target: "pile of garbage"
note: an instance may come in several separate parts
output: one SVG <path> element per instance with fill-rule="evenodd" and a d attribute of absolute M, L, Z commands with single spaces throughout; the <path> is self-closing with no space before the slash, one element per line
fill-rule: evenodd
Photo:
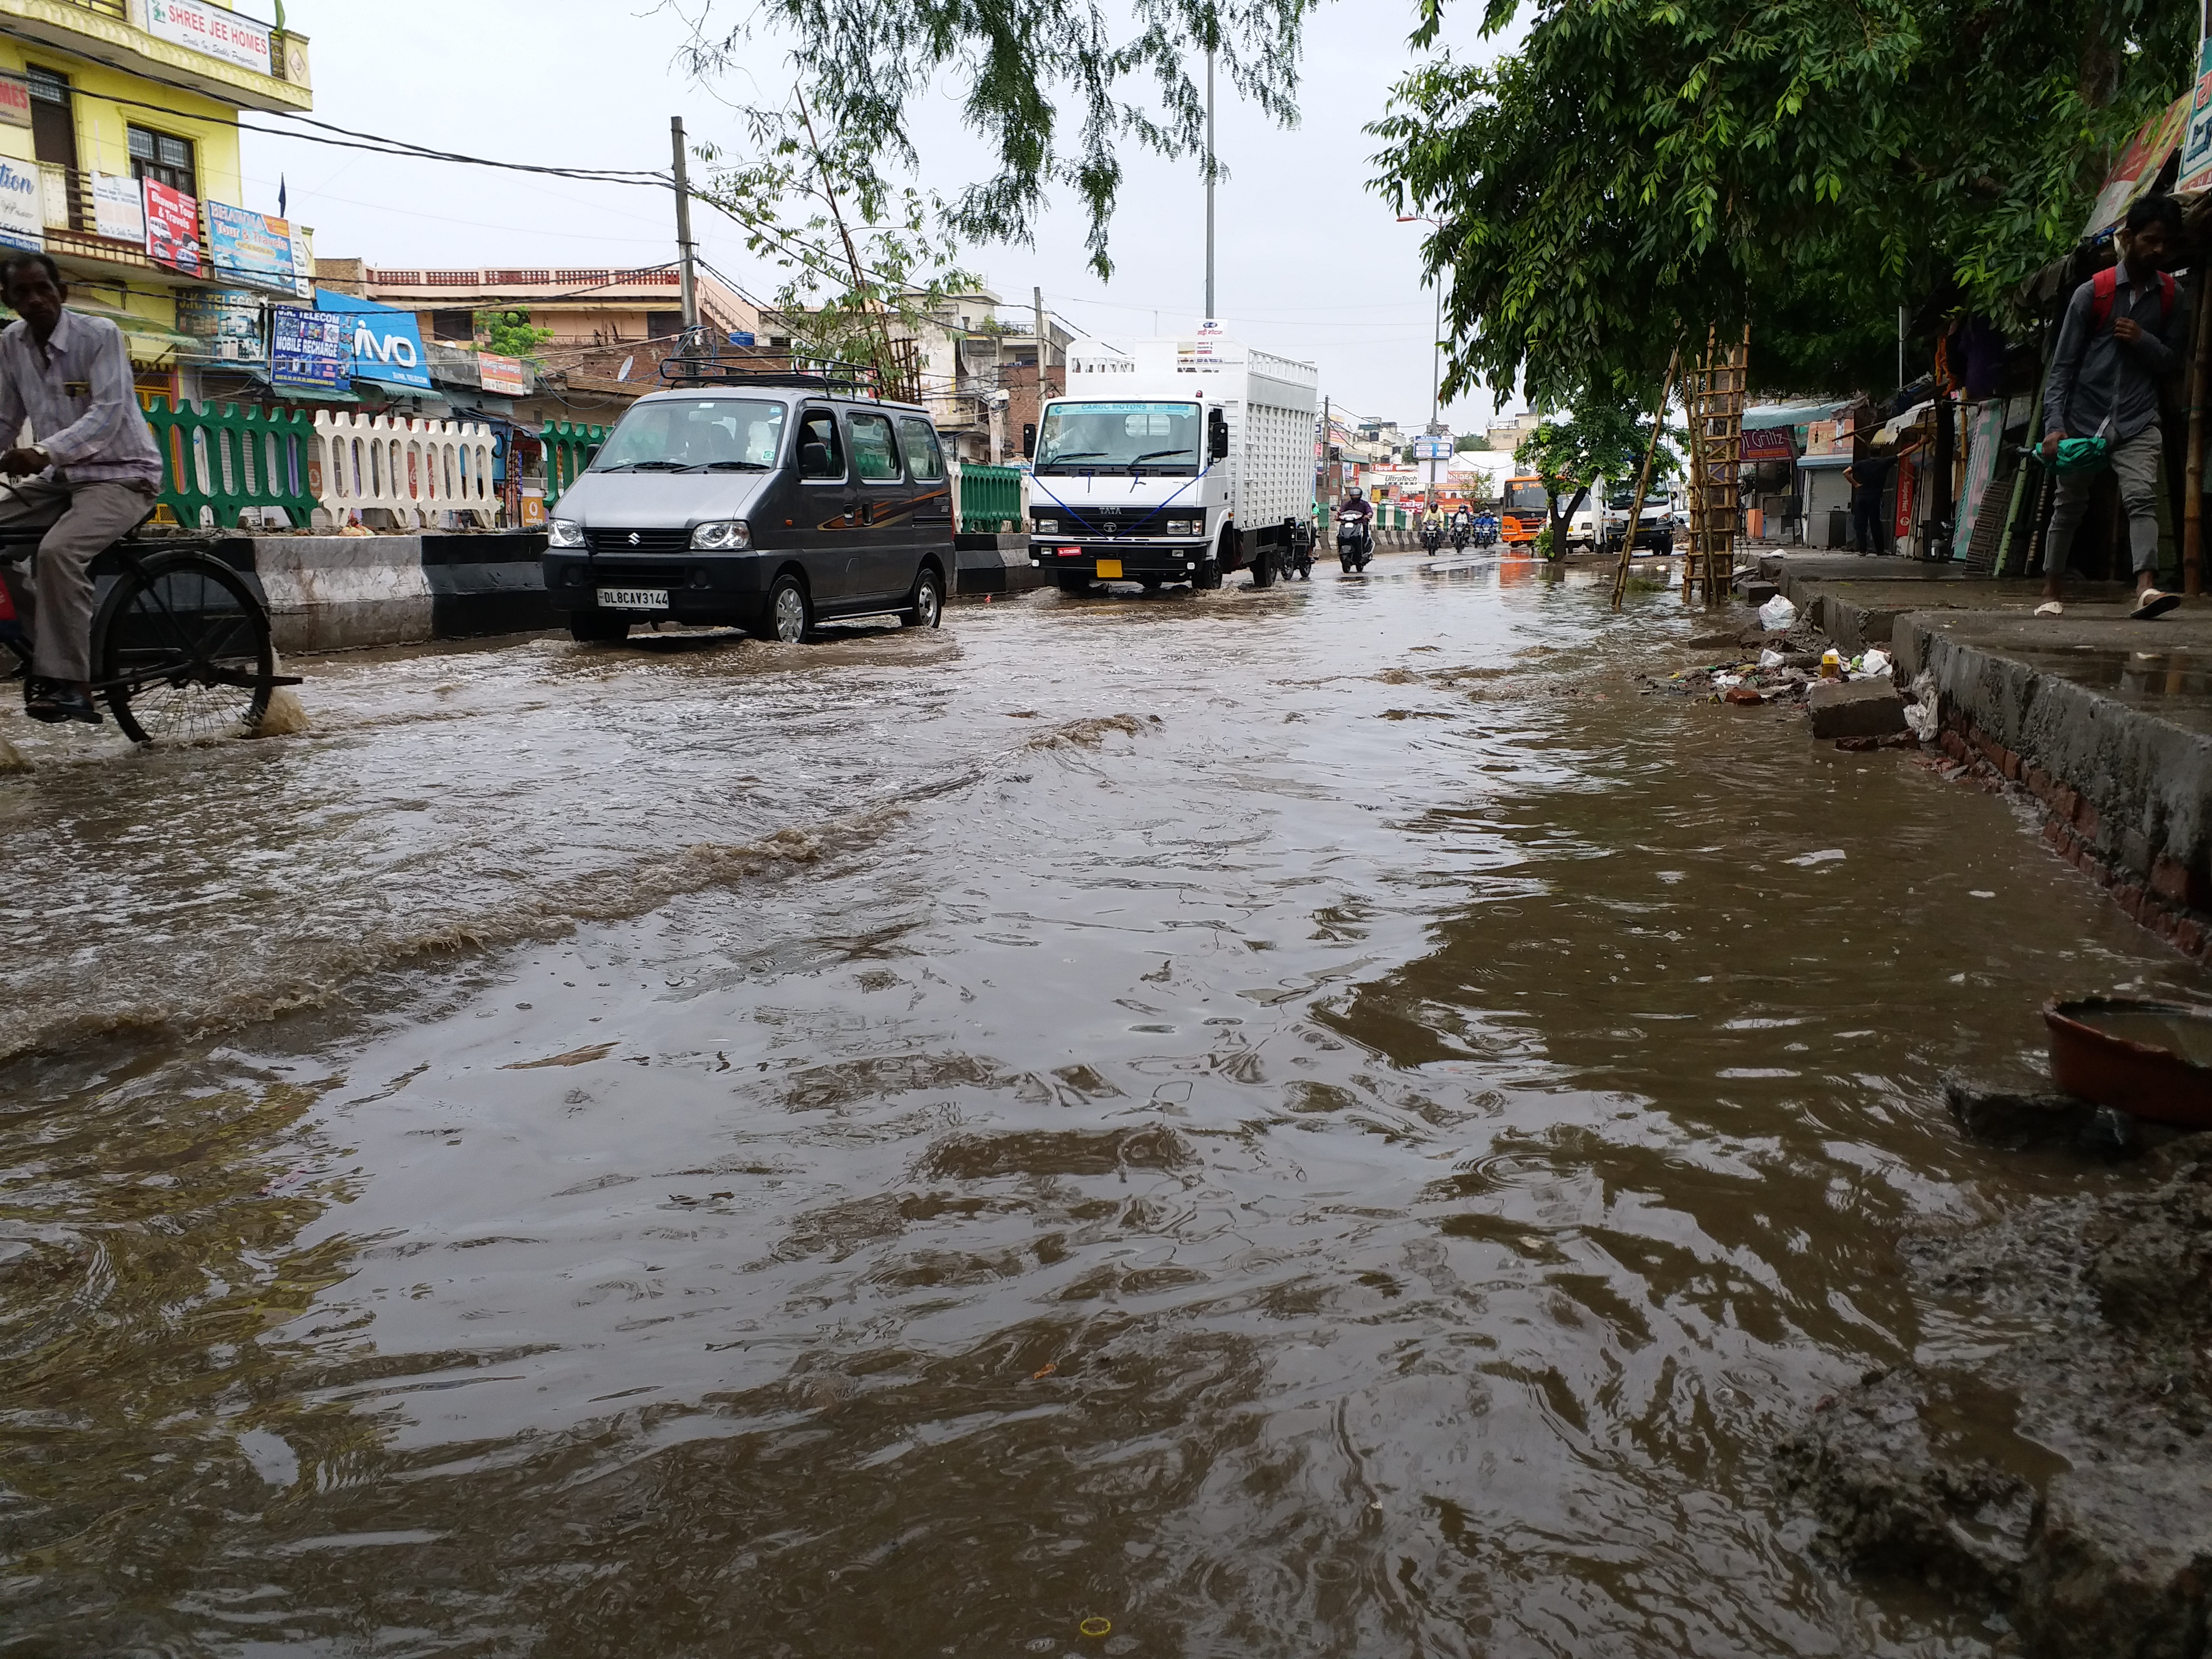
<path fill-rule="evenodd" d="M 1645 694 L 1656 692 L 1744 706 L 1784 702 L 1802 702 L 1816 683 L 1890 678 L 1893 664 L 1888 653 L 1878 647 L 1845 659 L 1817 630 L 1800 626 L 1798 610 L 1786 597 L 1777 595 L 1757 610 L 1759 626 L 1741 636 L 1744 654 L 1726 660 L 1682 668 L 1664 678 L 1644 677 Z"/>

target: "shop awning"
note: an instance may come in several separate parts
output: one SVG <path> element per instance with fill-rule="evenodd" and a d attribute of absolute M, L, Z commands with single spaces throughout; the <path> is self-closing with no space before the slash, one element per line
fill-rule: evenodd
<path fill-rule="evenodd" d="M 1746 407 L 1741 420 L 1742 429 L 1753 430 L 1797 426 L 1830 419 L 1851 407 L 1848 399 L 1829 402 Z"/>
<path fill-rule="evenodd" d="M 1885 445 L 1895 443 L 1904 431 L 1917 424 L 1922 416 L 1933 408 L 1933 399 L 1919 403 L 1881 427 L 1874 435 L 1874 442 Z"/>
<path fill-rule="evenodd" d="M 1848 453 L 1832 453 L 1801 456 L 1795 464 L 1802 470 L 1830 470 L 1844 468 L 1851 465 L 1854 457 Z"/>

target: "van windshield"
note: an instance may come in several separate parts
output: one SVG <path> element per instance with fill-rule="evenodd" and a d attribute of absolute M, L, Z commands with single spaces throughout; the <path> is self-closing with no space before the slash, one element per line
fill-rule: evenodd
<path fill-rule="evenodd" d="M 1035 471 L 1042 475 L 1121 470 L 1142 471 L 1187 477 L 1197 473 L 1204 426 L 1198 404 L 1181 402 L 1059 402 L 1048 407 L 1041 427 Z"/>
<path fill-rule="evenodd" d="M 640 402 L 626 413 L 591 464 L 590 471 L 687 471 L 766 470 L 776 464 L 787 410 L 781 402 L 702 398 Z"/>

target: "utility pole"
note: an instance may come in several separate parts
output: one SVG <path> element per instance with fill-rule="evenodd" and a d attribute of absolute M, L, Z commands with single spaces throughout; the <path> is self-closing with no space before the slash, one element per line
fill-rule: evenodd
<path fill-rule="evenodd" d="M 695 267 L 695 250 L 691 234 L 685 133 L 682 117 L 672 117 L 674 185 L 683 325 L 686 333 L 685 355 L 690 355 L 696 343 L 694 337 L 699 325 Z"/>
<path fill-rule="evenodd" d="M 1040 411 L 1042 399 L 1047 396 L 1046 371 L 1049 354 L 1044 309 L 1042 306 L 1041 286 L 1033 286 L 1033 307 L 1037 349 L 1037 392 Z"/>
<path fill-rule="evenodd" d="M 1215 167 L 1214 54 L 1210 48 L 1206 55 L 1206 125 L 1205 165 L 1206 180 L 1206 217 L 1205 321 L 1215 319 L 1216 288 L 1215 280 Z"/>
<path fill-rule="evenodd" d="M 1431 413 L 1428 431 L 1433 434 L 1438 431 L 1441 337 L 1441 282 L 1436 284 L 1437 297 L 1435 319 L 1432 331 L 1432 385 Z"/>

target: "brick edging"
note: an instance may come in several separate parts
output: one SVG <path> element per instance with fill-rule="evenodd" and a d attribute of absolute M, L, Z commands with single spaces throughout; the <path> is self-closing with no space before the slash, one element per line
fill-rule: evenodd
<path fill-rule="evenodd" d="M 1953 705 L 1944 709 L 1936 747 L 1966 768 L 1968 775 L 2020 789 L 2038 800 L 2046 816 L 2041 838 L 2062 858 L 2098 883 L 2124 914 L 2188 957 L 2212 966 L 2212 909 L 2190 901 L 2207 896 L 2197 890 L 2204 884 L 2187 866 L 2162 852 L 2154 854 L 2147 876 L 2130 868 L 2100 843 L 2105 827 L 2097 807 L 2080 791 L 1984 733 L 1970 717 Z"/>

